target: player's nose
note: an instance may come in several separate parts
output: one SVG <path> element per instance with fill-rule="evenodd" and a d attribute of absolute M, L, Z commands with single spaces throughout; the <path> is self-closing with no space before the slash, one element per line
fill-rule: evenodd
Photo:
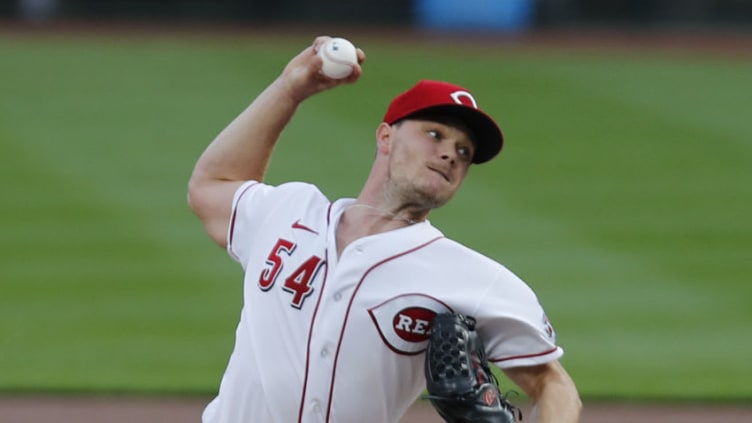
<path fill-rule="evenodd" d="M 457 150 L 453 144 L 454 143 L 442 143 L 439 149 L 439 154 L 442 161 L 449 163 L 453 165 L 457 162 L 458 158 L 458 154 Z"/>

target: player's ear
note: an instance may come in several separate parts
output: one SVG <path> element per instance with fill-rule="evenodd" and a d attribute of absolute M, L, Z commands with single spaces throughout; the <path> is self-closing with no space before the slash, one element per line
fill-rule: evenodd
<path fill-rule="evenodd" d="M 388 154 L 391 149 L 392 135 L 394 128 L 393 126 L 383 122 L 378 126 L 376 133 L 377 150 L 379 153 Z"/>

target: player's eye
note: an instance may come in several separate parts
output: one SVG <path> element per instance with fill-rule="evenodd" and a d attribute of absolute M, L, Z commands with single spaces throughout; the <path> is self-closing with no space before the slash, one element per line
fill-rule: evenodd
<path fill-rule="evenodd" d="M 464 158 L 469 159 L 472 157 L 472 150 L 468 147 L 464 146 L 460 146 L 457 150 L 459 155 Z"/>
<path fill-rule="evenodd" d="M 438 140 L 442 139 L 442 136 L 440 132 L 436 130 L 429 130 L 428 133 L 430 136 Z"/>

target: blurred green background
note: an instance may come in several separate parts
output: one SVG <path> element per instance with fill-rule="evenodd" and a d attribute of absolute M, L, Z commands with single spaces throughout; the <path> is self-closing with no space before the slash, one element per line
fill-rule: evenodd
<path fill-rule="evenodd" d="M 391 97 L 422 78 L 449 80 L 472 89 L 482 107 L 498 119 L 508 140 L 501 157 L 490 164 L 473 168 L 460 194 L 430 220 L 446 234 L 504 263 L 534 287 L 553 322 L 566 353 L 563 360 L 585 398 L 749 400 L 752 396 L 751 284 L 752 264 L 752 118 L 752 57 L 654 49 L 585 48 L 569 49 L 509 43 L 422 43 L 362 34 L 331 34 L 348 36 L 369 55 L 361 82 L 319 95 L 303 105 L 283 136 L 272 163 L 268 181 L 306 180 L 320 185 L 331 198 L 356 195 L 373 158 L 375 129 Z M 0 391 L 184 393 L 213 394 L 230 353 L 241 299 L 241 270 L 224 252 L 211 243 L 185 203 L 186 183 L 196 159 L 212 138 L 274 78 L 290 58 L 311 42 L 316 33 L 210 35 L 157 33 L 57 34 L 53 31 L 40 34 L 3 33 L 0 39 L 0 248 Z"/>

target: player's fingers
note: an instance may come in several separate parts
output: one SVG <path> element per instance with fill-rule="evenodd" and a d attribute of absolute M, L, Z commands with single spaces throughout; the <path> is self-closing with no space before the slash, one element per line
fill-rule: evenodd
<path fill-rule="evenodd" d="M 325 35 L 322 35 L 315 38 L 312 45 L 314 53 L 318 53 L 319 48 L 333 37 Z"/>
<path fill-rule="evenodd" d="M 342 83 L 347 84 L 356 82 L 361 76 L 363 71 L 361 65 L 359 64 L 356 64 L 352 65 L 353 70 L 351 74 L 347 77 L 343 79 L 339 80 Z"/>
<path fill-rule="evenodd" d="M 291 61 L 283 72 L 283 75 L 289 82 L 288 86 L 295 92 L 297 97 L 304 98 L 319 92 L 333 88 L 339 85 L 353 83 L 357 81 L 362 73 L 362 69 L 360 65 L 365 59 L 365 54 L 361 49 L 357 49 L 356 52 L 358 59 L 358 63 L 352 65 L 353 71 L 347 78 L 339 79 L 328 78 L 321 73 L 323 61 L 316 52 L 327 42 L 333 38 L 329 36 L 323 35 L 315 38 L 311 45 L 305 49 Z"/>
<path fill-rule="evenodd" d="M 359 79 L 363 72 L 362 64 L 366 61 L 366 55 L 364 51 L 360 48 L 356 48 L 357 63 L 352 65 L 353 70 L 351 74 L 347 77 L 339 80 L 340 83 L 347 84 L 356 82 Z"/>

